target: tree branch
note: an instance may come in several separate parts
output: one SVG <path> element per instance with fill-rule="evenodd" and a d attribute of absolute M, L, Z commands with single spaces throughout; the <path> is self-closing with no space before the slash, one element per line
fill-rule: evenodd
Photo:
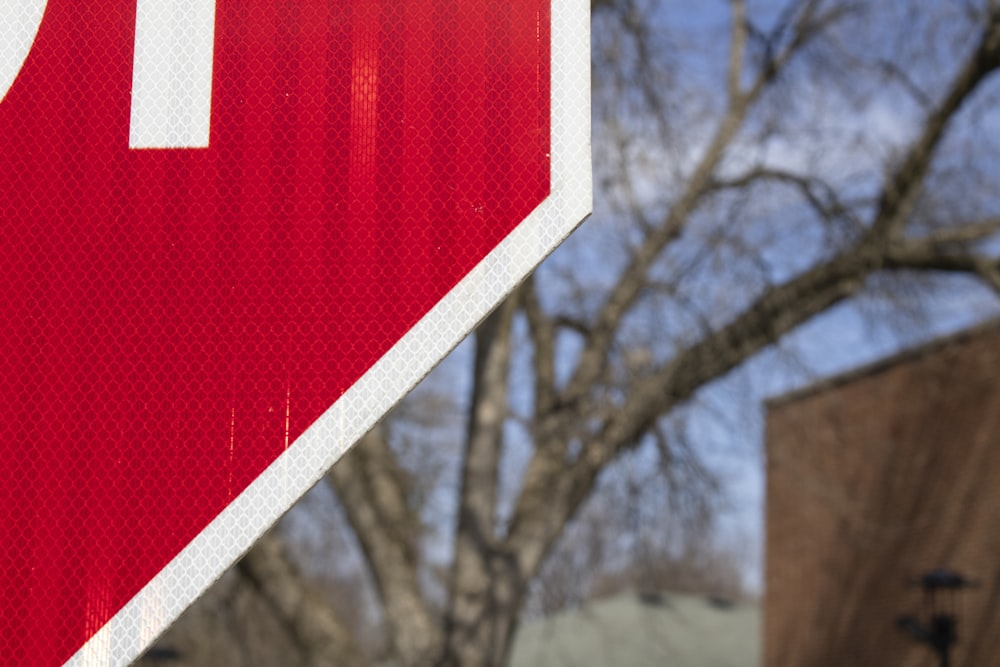
<path fill-rule="evenodd" d="M 527 279 L 522 288 L 523 296 L 521 302 L 533 344 L 533 371 L 535 405 L 534 410 L 535 415 L 543 414 L 552 408 L 555 400 L 556 385 L 554 359 L 555 355 L 555 329 L 550 320 L 545 314 L 538 299 L 536 282 L 533 275 Z"/>
<path fill-rule="evenodd" d="M 731 29 L 727 78 L 727 90 L 731 106 L 742 96 L 742 87 L 741 82 L 743 71 L 743 63 L 746 47 L 748 28 L 746 14 L 746 8 L 744 0 L 730 0 L 731 14 L 730 18 L 731 24 Z"/>
<path fill-rule="evenodd" d="M 450 593 L 449 616 L 446 620 L 446 641 L 449 651 L 460 657 L 464 647 L 476 643 L 471 639 L 481 632 L 488 637 L 490 629 L 479 619 L 483 609 L 493 607 L 489 599 L 494 591 L 492 569 L 496 552 L 495 519 L 499 463 L 504 423 L 507 415 L 507 393 L 512 333 L 512 319 L 517 303 L 517 296 L 506 299 L 475 331 L 476 352 L 466 445 L 464 454 Z"/>
<path fill-rule="evenodd" d="M 425 604 L 419 585 L 416 537 L 419 521 L 410 510 L 406 499 L 404 474 L 384 437 L 384 425 L 377 425 L 342 459 L 334 466 L 325 478 L 340 498 L 369 565 L 390 631 L 390 636 L 399 659 L 406 665 L 419 665 L 436 651 L 441 641 L 440 626 Z"/>
<path fill-rule="evenodd" d="M 306 664 L 338 664 L 346 667 L 362 665 L 366 662 L 348 630 L 336 616 L 330 604 L 318 597 L 287 557 L 280 539 L 274 531 L 267 532 L 236 566 L 235 570 L 266 602 L 293 642 L 302 653 Z"/>
<path fill-rule="evenodd" d="M 756 78 L 746 93 L 749 98 L 756 98 L 782 72 L 793 57 L 810 41 L 823 30 L 840 20 L 852 9 L 850 5 L 837 5 L 825 14 L 819 16 L 815 15 L 821 4 L 819 0 L 803 0 L 798 7 L 790 8 L 786 21 L 798 12 L 798 18 L 790 22 L 794 27 L 793 34 L 784 47 L 775 51 L 772 44 L 768 51 L 767 56 Z M 780 33 L 784 31 L 784 26 L 779 26 Z"/>
<path fill-rule="evenodd" d="M 893 245 L 885 261 L 885 269 L 931 270 L 937 271 L 968 273 L 977 276 L 1000 296 L 1000 267 L 998 267 L 998 260 L 978 253 L 956 250 L 945 245 L 924 240 Z"/>
<path fill-rule="evenodd" d="M 831 220 L 836 219 L 846 220 L 853 227 L 860 229 L 863 225 L 847 204 L 841 201 L 836 192 L 829 184 L 816 178 L 804 176 L 788 170 L 772 167 L 758 166 L 737 177 L 728 179 L 715 179 L 712 186 L 716 189 L 742 189 L 760 180 L 769 180 L 783 183 L 797 189 L 821 219 Z"/>
<path fill-rule="evenodd" d="M 797 32 L 771 65 L 772 70 L 759 77 L 751 89 L 735 97 L 730 96 L 727 107 L 712 137 L 687 181 L 683 191 L 660 224 L 652 229 L 642 245 L 635 252 L 629 265 L 615 285 L 597 316 L 575 370 L 564 391 L 563 402 L 570 403 L 578 401 L 601 376 L 620 321 L 641 294 L 650 270 L 666 246 L 679 237 L 691 215 L 711 188 L 713 175 L 743 124 L 750 108 L 795 53 L 844 13 L 836 8 L 819 18 L 815 17 L 818 1 L 807 0 L 797 23 Z M 733 34 L 736 41 L 745 39 L 746 24 L 741 21 Z"/>
<path fill-rule="evenodd" d="M 937 108 L 930 113 L 924 124 L 924 129 L 916 141 L 912 143 L 899 167 L 888 178 L 880 199 L 873 232 L 881 237 L 883 243 L 888 243 L 890 238 L 895 235 L 908 220 L 920 194 L 934 154 L 951 120 L 983 80 L 1000 66 L 1000 13 L 994 12 L 985 28 L 975 49 L 954 78 L 948 91 Z"/>
<path fill-rule="evenodd" d="M 698 388 L 719 377 L 815 315 L 858 293 L 868 276 L 885 267 L 890 259 L 890 247 L 897 239 L 919 193 L 933 157 L 949 121 L 985 77 L 1000 65 L 1000 27 L 994 14 L 978 46 L 959 71 L 942 103 L 928 118 L 922 133 L 911 145 L 899 169 L 887 176 L 869 234 L 830 260 L 766 292 L 729 323 L 686 350 L 655 373 L 639 379 L 630 390 L 626 401 L 584 445 L 584 453 L 569 471 L 558 447 L 538 446 L 529 467 L 511 528 L 510 542 L 527 568 L 536 566 L 558 535 L 558 529 L 569 519 L 590 492 L 600 470 L 624 449 L 637 444 L 659 417 L 692 395 Z M 605 353 L 621 318 L 645 283 L 647 269 L 662 248 L 661 237 L 653 237 L 637 254 L 639 260 L 628 269 L 601 314 L 595 336 L 583 354 Z M 704 190 L 709 178 L 734 131 L 732 110 L 693 176 L 681 208 L 672 210 L 663 229 L 677 231 Z M 574 388 L 581 393 L 589 389 L 599 375 L 592 370 L 580 371 L 584 364 L 596 362 L 582 358 L 573 381 L 586 385 Z M 979 263 L 973 268 L 993 284 L 996 266 Z"/>
<path fill-rule="evenodd" d="M 999 217 L 942 228 L 925 237 L 920 238 L 920 242 L 929 243 L 936 246 L 945 246 L 951 244 L 968 244 L 984 240 L 1000 232 L 1000 217 Z"/>

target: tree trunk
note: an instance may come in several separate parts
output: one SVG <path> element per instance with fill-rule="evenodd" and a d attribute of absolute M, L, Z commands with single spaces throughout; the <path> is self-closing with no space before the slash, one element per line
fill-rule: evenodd
<path fill-rule="evenodd" d="M 349 631 L 339 620 L 328 603 L 310 587 L 302 575 L 287 558 L 281 538 L 273 531 L 264 535 L 257 544 L 236 566 L 236 570 L 266 601 L 288 633 L 289 638 L 302 654 L 305 664 L 315 665 L 334 664 L 345 667 L 360 666 L 367 663 Z"/>
<path fill-rule="evenodd" d="M 469 666 L 503 665 L 506 661 L 512 633 L 524 597 L 525 577 L 521 576 L 516 557 L 500 540 L 495 519 L 499 466 L 503 427 L 508 411 L 507 387 L 510 364 L 512 338 L 511 327 L 517 298 L 511 297 L 480 325 L 475 334 L 476 354 L 473 376 L 473 393 L 469 418 L 458 521 L 455 542 L 455 560 L 450 588 L 450 613 L 447 619 L 443 664 Z"/>
<path fill-rule="evenodd" d="M 381 426 L 377 426 L 360 441 L 359 445 L 332 469 L 326 478 L 340 498 L 369 565 L 385 618 L 395 660 L 404 667 L 425 665 L 440 651 L 440 629 L 421 596 L 415 538 L 420 520 L 412 514 L 406 500 L 401 470 L 394 459 Z"/>
<path fill-rule="evenodd" d="M 528 578 L 520 575 L 514 555 L 493 550 L 483 561 L 487 567 L 480 571 L 479 585 L 460 592 L 455 596 L 446 629 L 446 643 L 440 667 L 501 667 L 507 664 L 522 605 L 527 591 Z"/>

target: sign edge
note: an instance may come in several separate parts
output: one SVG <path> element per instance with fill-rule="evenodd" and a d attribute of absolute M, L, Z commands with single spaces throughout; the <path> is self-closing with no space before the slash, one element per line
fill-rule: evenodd
<path fill-rule="evenodd" d="M 543 202 L 522 222 L 302 434 L 64 664 L 73 667 L 108 667 L 131 664 L 198 598 L 268 531 L 389 409 L 399 401 L 457 345 L 591 213 L 593 196 L 590 131 L 590 7 L 584 0 L 553 0 L 551 11 L 551 190 Z M 392 397 L 380 396 L 374 411 L 372 395 L 393 384 Z M 414 350 L 421 351 L 420 364 L 412 362 Z M 504 274 L 502 283 L 488 279 L 493 274 Z M 281 489 L 281 499 L 276 503 L 274 488 Z M 443 336 L 441 323 L 450 323 Z M 398 372 L 405 365 L 405 377 Z"/>

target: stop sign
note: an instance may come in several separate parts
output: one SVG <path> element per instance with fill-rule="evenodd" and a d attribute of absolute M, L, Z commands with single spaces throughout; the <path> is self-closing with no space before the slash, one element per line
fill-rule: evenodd
<path fill-rule="evenodd" d="M 344 0 L 10 0 L 0 3 L 0 390 L 5 416 L 0 422 L 0 652 L 6 665 L 121 664 L 132 660 L 589 212 L 589 6 L 582 0 Z"/>

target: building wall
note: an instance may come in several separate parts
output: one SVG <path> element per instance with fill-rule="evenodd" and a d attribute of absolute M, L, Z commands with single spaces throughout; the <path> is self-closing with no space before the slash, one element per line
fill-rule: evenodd
<path fill-rule="evenodd" d="M 907 583 L 938 566 L 947 566 L 982 582 L 982 586 L 957 596 L 960 640 L 953 654 L 953 667 L 1000 664 L 1000 326 L 994 324 L 770 403 L 767 429 L 766 592 L 764 610 L 764 667 L 917 667 L 937 664 L 930 650 L 913 642 L 894 625 L 897 616 L 921 611 L 922 592 Z"/>

